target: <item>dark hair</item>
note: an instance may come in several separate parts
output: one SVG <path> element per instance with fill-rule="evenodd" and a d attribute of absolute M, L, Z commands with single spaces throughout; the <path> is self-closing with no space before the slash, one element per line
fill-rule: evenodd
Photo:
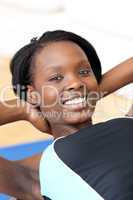
<path fill-rule="evenodd" d="M 75 43 L 79 46 L 80 46 L 87 56 L 98 83 L 100 82 L 101 78 L 101 64 L 97 54 L 94 48 L 88 41 L 81 37 L 71 32 L 69 32 L 61 30 L 57 30 L 55 31 L 51 31 L 45 32 L 37 41 L 37 38 L 33 38 L 30 43 L 22 48 L 16 53 L 12 59 L 10 64 L 10 68 L 12 75 L 12 83 L 14 92 L 20 96 L 20 98 L 24 98 L 21 95 L 23 91 L 24 97 L 26 100 L 26 96 L 27 86 L 29 84 L 31 84 L 32 80 L 32 63 L 35 53 L 41 48 L 45 45 L 52 42 L 61 41 L 71 41 Z M 19 85 L 20 90 L 16 90 Z"/>

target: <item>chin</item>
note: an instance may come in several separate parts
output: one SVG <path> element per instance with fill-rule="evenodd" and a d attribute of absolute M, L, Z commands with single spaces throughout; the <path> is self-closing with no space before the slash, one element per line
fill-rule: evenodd
<path fill-rule="evenodd" d="M 65 115 L 63 121 L 67 124 L 77 124 L 84 123 L 90 120 L 92 116 L 94 111 L 86 110 L 82 110 L 84 111 L 77 112 L 73 112 L 69 114 L 68 112 L 66 116 Z"/>

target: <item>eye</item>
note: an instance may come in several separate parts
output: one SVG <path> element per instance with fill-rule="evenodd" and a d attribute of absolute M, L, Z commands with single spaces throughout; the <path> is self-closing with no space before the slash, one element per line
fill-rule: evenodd
<path fill-rule="evenodd" d="M 92 69 L 89 67 L 85 68 L 80 68 L 79 72 L 82 76 L 85 75 L 89 75 L 93 74 Z"/>
<path fill-rule="evenodd" d="M 56 74 L 52 76 L 49 80 L 50 81 L 58 81 L 63 79 L 63 76 L 59 74 Z"/>

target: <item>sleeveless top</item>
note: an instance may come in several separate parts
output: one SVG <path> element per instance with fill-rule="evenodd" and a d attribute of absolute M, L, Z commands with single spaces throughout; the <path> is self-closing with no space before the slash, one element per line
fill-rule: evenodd
<path fill-rule="evenodd" d="M 50 145 L 46 149 L 43 154 L 40 163 L 40 176 L 41 194 L 48 200 L 104 200 L 102 199 L 111 200 L 133 200 L 133 119 L 127 118 L 118 118 L 94 125 L 82 128 L 77 132 L 71 135 L 59 138 Z"/>

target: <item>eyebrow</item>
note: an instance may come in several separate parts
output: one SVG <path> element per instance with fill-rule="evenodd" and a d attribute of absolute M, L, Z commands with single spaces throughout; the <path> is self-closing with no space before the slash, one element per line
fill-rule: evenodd
<path fill-rule="evenodd" d="M 81 62 L 80 60 L 78 64 L 89 64 L 89 66 L 91 66 L 90 62 L 87 60 L 81 60 Z"/>
<path fill-rule="evenodd" d="M 90 67 L 91 69 L 91 65 L 89 61 L 87 60 L 82 60 L 78 62 L 77 61 L 77 65 L 81 65 L 82 68 L 83 66 L 84 64 L 85 66 L 84 67 Z"/>
<path fill-rule="evenodd" d="M 61 66 L 57 65 L 47 65 L 49 66 L 45 66 L 45 70 L 50 70 L 48 69 L 53 70 L 53 69 L 57 70 L 61 69 Z"/>
<path fill-rule="evenodd" d="M 53 65 L 55 64 L 51 65 L 53 64 L 45 66 L 45 70 L 53 69 L 52 70 L 54 69 L 56 70 L 60 70 L 63 68 L 59 65 Z M 74 65 L 80 65 L 85 64 L 89 65 L 90 68 L 91 66 L 91 65 L 88 60 L 82 60 L 78 62 Z"/>

